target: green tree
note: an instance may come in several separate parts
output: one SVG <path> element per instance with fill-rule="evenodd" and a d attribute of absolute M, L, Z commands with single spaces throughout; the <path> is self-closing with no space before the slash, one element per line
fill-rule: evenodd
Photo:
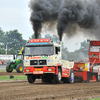
<path fill-rule="evenodd" d="M 47 34 L 46 33 L 45 38 L 50 38 L 50 40 L 59 44 L 60 44 L 59 37 L 56 35 L 50 36 L 52 35 Z"/>
<path fill-rule="evenodd" d="M 5 54 L 5 42 L 7 39 L 6 40 L 6 35 L 4 31 L 0 28 L 0 54 Z"/>
<path fill-rule="evenodd" d="M 18 30 L 14 30 L 12 31 L 6 32 L 7 38 L 8 36 L 7 44 L 8 50 L 8 54 L 17 54 L 20 50 L 22 47 L 23 46 L 26 44 L 26 39 L 25 41 L 22 37 L 22 34 L 17 31 Z"/>
<path fill-rule="evenodd" d="M 67 60 L 68 60 L 68 55 L 69 53 L 67 47 L 64 47 L 63 45 L 62 50 L 62 59 Z"/>
<path fill-rule="evenodd" d="M 78 60 L 78 61 L 82 59 L 83 60 L 88 61 L 88 53 L 89 43 L 85 41 L 83 41 L 82 43 L 81 41 L 81 46 L 79 50 L 75 50 L 74 52 L 69 52 L 68 55 L 68 59 L 71 60 Z"/>
<path fill-rule="evenodd" d="M 84 41 L 82 42 L 81 43 L 81 48 L 80 49 L 85 52 L 88 52 L 89 44 L 89 42 Z"/>
<path fill-rule="evenodd" d="M 1 46 L 0 49 L 0 54 L 4 54 L 5 52 L 6 51 L 2 50 Z"/>

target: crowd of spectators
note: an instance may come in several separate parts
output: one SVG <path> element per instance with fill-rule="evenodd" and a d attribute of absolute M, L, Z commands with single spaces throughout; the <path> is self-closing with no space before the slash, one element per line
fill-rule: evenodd
<path fill-rule="evenodd" d="M 0 60 L 0 65 L 5 65 L 9 63 L 11 61 L 9 60 Z"/>

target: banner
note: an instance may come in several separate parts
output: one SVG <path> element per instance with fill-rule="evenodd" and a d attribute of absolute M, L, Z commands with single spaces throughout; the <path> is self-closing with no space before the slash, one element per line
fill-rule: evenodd
<path fill-rule="evenodd" d="M 0 55 L 0 60 L 13 60 L 13 55 Z"/>

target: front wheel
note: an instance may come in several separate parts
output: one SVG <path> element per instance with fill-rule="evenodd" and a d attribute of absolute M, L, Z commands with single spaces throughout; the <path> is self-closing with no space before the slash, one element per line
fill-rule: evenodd
<path fill-rule="evenodd" d="M 36 79 L 36 78 L 32 73 L 31 75 L 27 75 L 27 79 L 29 83 L 34 83 Z"/>
<path fill-rule="evenodd" d="M 13 71 L 14 70 L 10 68 L 10 65 L 12 64 L 7 64 L 6 69 L 7 72 L 9 73 Z"/>
<path fill-rule="evenodd" d="M 61 69 L 58 69 L 58 75 L 55 75 L 54 78 L 55 83 L 60 83 L 60 82 L 62 78 L 62 74 Z"/>

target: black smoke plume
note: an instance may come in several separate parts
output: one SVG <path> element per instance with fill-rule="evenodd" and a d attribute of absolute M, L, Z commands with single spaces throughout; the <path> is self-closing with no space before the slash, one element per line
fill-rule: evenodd
<path fill-rule="evenodd" d="M 60 0 L 31 0 L 29 4 L 29 6 L 31 10 L 31 15 L 30 19 L 35 33 L 35 38 L 39 38 L 38 37 L 40 33 L 42 28 L 42 24 L 46 23 L 47 22 L 51 22 L 56 20 L 57 18 L 57 11 L 59 6 L 61 5 L 58 3 L 62 1 Z"/>
<path fill-rule="evenodd" d="M 84 29 L 88 31 L 87 33 L 92 34 L 94 34 L 94 36 L 97 36 L 98 38 L 99 32 L 96 33 L 96 31 L 95 32 L 95 34 L 91 32 L 93 31 L 90 30 L 98 30 L 100 26 L 100 0 L 31 0 L 29 6 L 31 10 L 31 17 L 30 19 L 33 26 L 33 27 L 35 34 L 35 38 L 39 38 L 38 37 L 41 31 L 43 23 L 45 26 L 47 21 L 48 22 L 51 23 L 53 21 L 57 22 L 57 29 L 60 41 L 61 40 L 62 40 L 63 33 L 70 37 L 76 34 L 77 26 L 84 30 Z M 74 30 L 71 26 L 73 26 L 74 24 Z M 68 26 L 69 26 L 71 27 L 69 29 Z"/>

